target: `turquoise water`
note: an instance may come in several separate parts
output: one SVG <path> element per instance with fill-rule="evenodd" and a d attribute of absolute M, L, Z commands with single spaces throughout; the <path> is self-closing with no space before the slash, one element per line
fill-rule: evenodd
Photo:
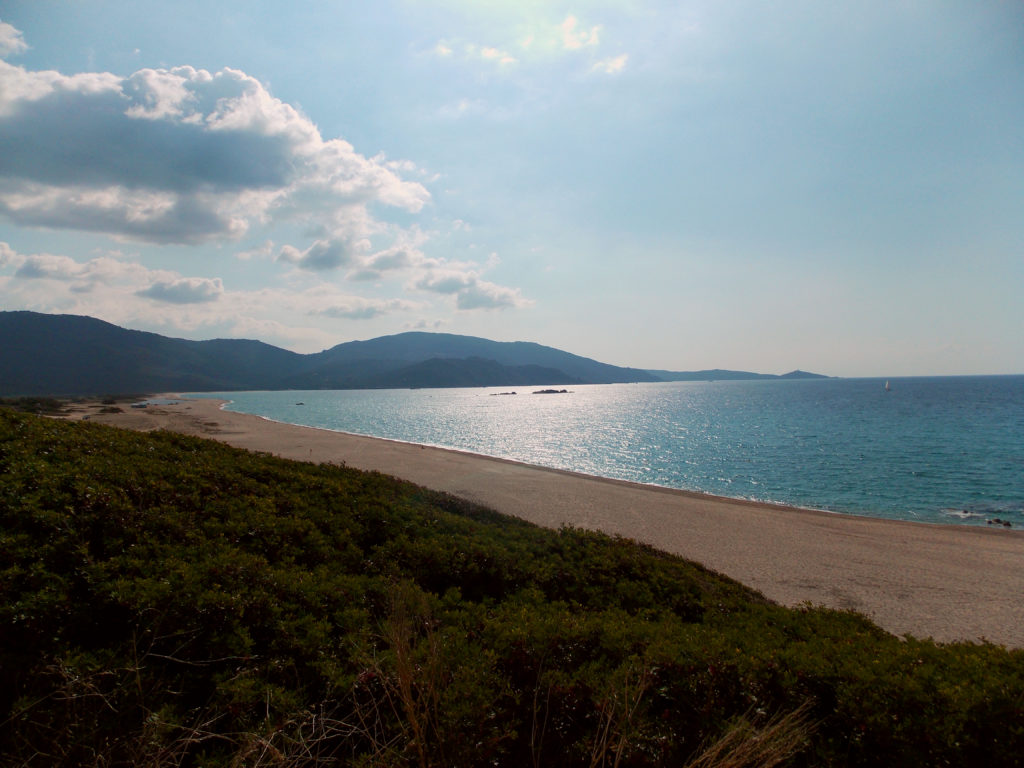
<path fill-rule="evenodd" d="M 502 397 L 499 389 L 448 389 L 202 393 L 231 400 L 230 409 L 286 422 L 457 449 L 600 476 L 796 506 L 899 519 L 986 525 L 994 517 L 1024 528 L 1024 376 L 893 379 L 887 393 L 884 380 L 867 379 L 641 384 L 576 386 L 567 394 L 533 395 L 530 387 Z"/>

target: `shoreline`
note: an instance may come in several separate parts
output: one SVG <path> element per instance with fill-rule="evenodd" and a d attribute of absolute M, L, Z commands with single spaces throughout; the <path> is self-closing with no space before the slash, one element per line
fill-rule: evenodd
<path fill-rule="evenodd" d="M 986 641 L 1024 649 L 1024 613 L 1019 600 L 1024 591 L 1024 531 L 949 524 L 892 520 L 728 498 L 532 465 L 498 457 L 286 423 L 223 409 L 227 401 L 208 398 L 181 399 L 179 403 L 100 414 L 98 405 L 78 404 L 69 416 L 142 431 L 165 429 L 219 440 L 235 446 L 297 460 L 341 463 L 354 468 L 381 472 L 476 502 L 502 513 L 551 528 L 569 525 L 627 537 L 697 562 L 757 590 L 776 602 L 791 606 L 810 604 L 861 612 L 891 633 L 947 641 Z"/>
<path fill-rule="evenodd" d="M 730 503 L 751 505 L 782 510 L 805 512 L 849 518 L 952 528 L 959 529 L 968 527 L 980 530 L 1003 531 L 1002 527 L 983 526 L 979 523 L 972 524 L 926 520 L 911 520 L 815 507 L 802 506 L 783 502 L 726 496 L 705 491 L 681 488 L 582 472 L 575 470 L 530 463 L 523 460 L 432 443 L 420 443 L 414 441 L 318 426 L 297 424 L 272 418 L 264 415 L 228 410 L 228 406 L 235 401 L 208 397 L 196 393 L 183 395 L 156 395 L 146 399 L 151 400 L 165 398 L 192 402 L 196 400 L 214 400 L 221 411 L 242 416 L 249 416 L 271 423 L 353 437 L 377 440 L 456 453 L 488 460 L 504 462 L 538 470 L 598 481 L 623 484 L 637 488 L 658 490 L 690 496 L 700 499 L 705 498 Z M 1005 527 L 1023 535 L 1024 529 Z"/>
<path fill-rule="evenodd" d="M 706 498 L 735 503 L 789 510 L 874 519 L 868 516 L 772 502 L 723 496 L 706 492 L 675 488 L 654 483 L 644 483 L 537 464 L 510 458 L 430 443 L 419 443 L 412 441 L 316 426 L 295 424 L 259 414 L 250 414 L 239 411 L 231 411 L 226 408 L 234 401 L 209 398 L 183 396 L 176 398 L 189 403 L 194 399 L 210 399 L 218 403 L 219 410 L 242 416 L 249 416 L 272 423 L 357 438 L 368 439 L 453 453 L 493 461 L 502 462 L 531 469 L 585 479 L 681 494 L 698 498 Z M 948 524 L 922 522 L 923 524 L 960 526 Z M 894 521 L 899 522 L 915 522 L 911 521 Z"/>

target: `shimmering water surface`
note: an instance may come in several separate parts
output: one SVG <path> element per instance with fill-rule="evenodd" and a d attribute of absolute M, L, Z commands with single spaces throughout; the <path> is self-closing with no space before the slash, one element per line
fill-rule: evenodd
<path fill-rule="evenodd" d="M 884 380 L 860 379 L 600 385 L 576 386 L 567 394 L 530 394 L 537 387 L 516 389 L 517 395 L 498 395 L 502 388 L 202 393 L 231 400 L 229 409 L 285 422 L 458 449 L 606 477 L 798 506 L 900 519 L 987 525 L 994 517 L 1024 528 L 1024 376 L 893 379 L 887 393 Z"/>

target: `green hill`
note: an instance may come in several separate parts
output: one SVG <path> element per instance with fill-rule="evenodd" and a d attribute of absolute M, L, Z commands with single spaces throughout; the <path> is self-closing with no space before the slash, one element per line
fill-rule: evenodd
<path fill-rule="evenodd" d="M 190 341 L 122 328 L 90 317 L 17 311 L 0 313 L 0 396 L 105 394 L 134 392 L 483 386 L 568 384 L 655 381 L 656 377 L 644 371 L 609 365 L 538 344 L 523 342 L 497 342 L 475 337 L 413 332 L 342 344 L 316 354 L 301 355 L 257 341 L 240 339 Z"/>
<path fill-rule="evenodd" d="M 776 607 L 753 591 L 690 563 L 623 540 L 576 530 L 548 531 L 382 475 L 280 460 L 170 433 L 135 433 L 0 410 L 0 764 L 24 766 L 133 765 L 570 766 L 769 765 L 817 766 L 1018 765 L 1024 748 L 1024 653 L 986 645 L 948 645 L 894 638 L 854 613 Z"/>
<path fill-rule="evenodd" d="M 257 341 L 241 339 L 186 340 L 126 329 L 89 317 L 16 311 L 0 313 L 0 396 L 46 396 L 185 391 L 264 390 L 557 385 L 722 379 L 824 378 L 798 371 L 782 376 L 718 370 L 694 372 L 650 371 L 611 365 L 531 342 L 497 342 L 482 338 L 439 333 L 410 332 L 341 344 L 315 354 L 298 354 Z"/>
<path fill-rule="evenodd" d="M 0 395 L 56 395 L 235 389 L 256 389 L 298 364 L 303 356 L 256 341 L 220 339 L 196 342 L 125 329 L 90 317 L 20 312 L 0 312 Z"/>

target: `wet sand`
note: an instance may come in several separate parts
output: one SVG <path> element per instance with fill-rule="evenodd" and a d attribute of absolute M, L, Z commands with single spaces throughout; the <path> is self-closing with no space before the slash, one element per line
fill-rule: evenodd
<path fill-rule="evenodd" d="M 625 536 L 690 559 L 757 589 L 772 600 L 792 607 L 805 603 L 858 611 L 892 633 L 948 641 L 986 641 L 1024 649 L 1024 530 L 913 523 L 843 515 L 728 499 L 588 476 L 455 451 L 272 422 L 259 417 L 220 410 L 222 401 L 197 399 L 104 415 L 96 403 L 77 406 L 71 416 L 138 430 L 164 429 L 216 439 L 235 446 L 298 460 L 339 463 L 365 470 L 375 470 L 480 503 L 498 511 L 548 527 L 577 526 Z"/>

